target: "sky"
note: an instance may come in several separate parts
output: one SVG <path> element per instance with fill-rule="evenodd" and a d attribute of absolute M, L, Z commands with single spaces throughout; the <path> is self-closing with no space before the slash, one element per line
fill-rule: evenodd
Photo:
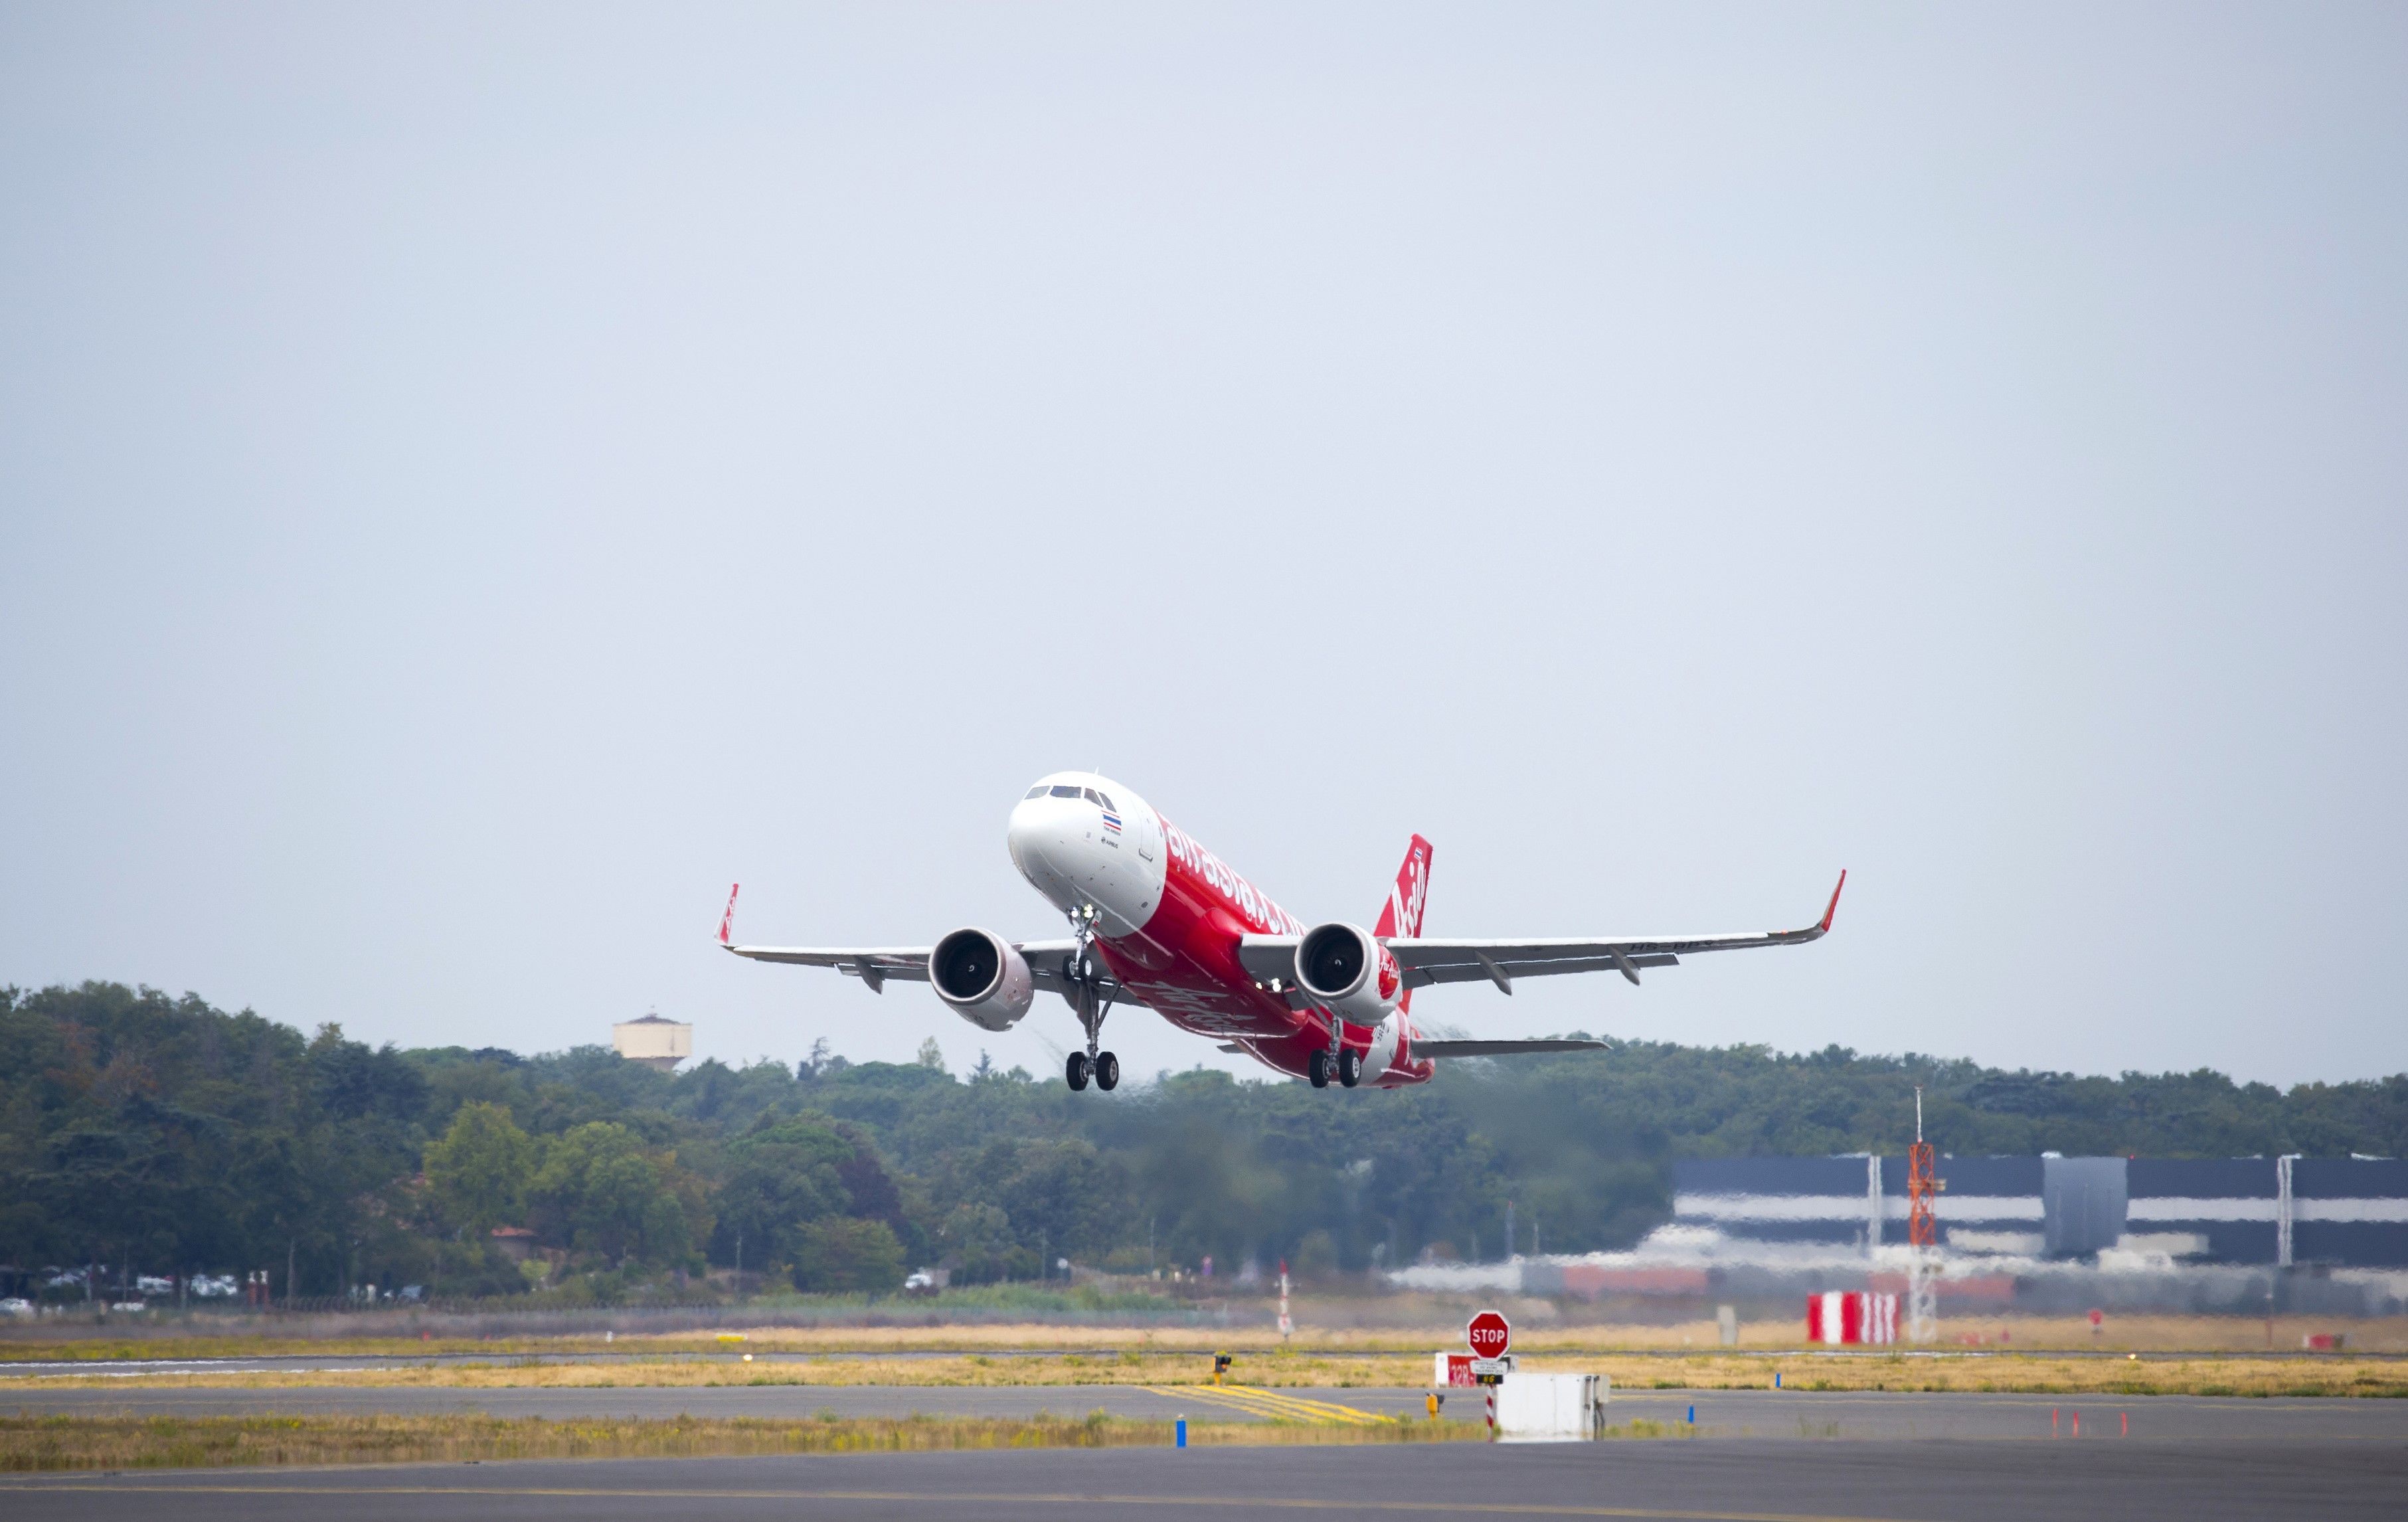
<path fill-rule="evenodd" d="M 1464 1032 L 1912 1051 L 2080 1072 L 2212 1069 L 2284 1084 L 2408 1071 L 2401 966 L 2408 893 L 2408 9 L 2186 3 L 2161 6 L 0 6 L 0 984 L 122 980 L 378 1042 L 559 1050 L 649 1011 L 693 1022 L 698 1056 L 906 1060 L 932 1035 L 948 1060 L 1056 1071 L 1077 1025 L 1054 998 L 1000 1037 L 963 1024 L 924 989 L 737 961 L 712 943 L 731 882 L 741 939 L 784 944 L 925 945 L 957 925 L 1062 934 L 1003 848 L 1010 805 L 1047 770 L 1100 768 L 1310 922 L 1373 917 L 1414 830 L 1435 842 L 1428 934 L 1558 936 L 1770 929 L 1812 923 L 1842 868 L 1852 874 L 1828 940 L 1649 972 L 1432 989 L 1415 1013 Z M 1131 1075 L 1234 1061 L 1139 1010 L 1106 1027 Z"/>

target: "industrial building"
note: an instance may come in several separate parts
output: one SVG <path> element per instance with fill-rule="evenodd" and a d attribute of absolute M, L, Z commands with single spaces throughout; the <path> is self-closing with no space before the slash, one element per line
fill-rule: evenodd
<path fill-rule="evenodd" d="M 2095 1309 L 2261 1314 L 2272 1310 L 2344 1314 L 2408 1313 L 2408 1160 L 2366 1158 L 2162 1159 L 2042 1156 L 1937 1158 L 1935 1291 L 1940 1314 L 2064 1313 Z M 1910 1244 L 1907 1158 L 1856 1156 L 1693 1160 L 1671 1165 L 1671 1220 L 1627 1251 L 1416 1265 L 1385 1275 L 1398 1288 L 1630 1299 L 1633 1314 L 1685 1315 L 1720 1301 L 1788 1307 L 1802 1294 L 1903 1290 L 1916 1260 Z"/>
<path fill-rule="evenodd" d="M 1935 1204 L 1940 1245 L 1949 1252 L 2057 1259 L 2123 1251 L 2196 1264 L 2408 1269 L 2408 1160 L 2285 1157 L 2173 1159 L 2042 1156 L 1943 1156 L 1937 1169 L 1945 1185 Z M 1851 1156 L 1815 1158 L 1745 1158 L 1686 1161 L 1673 1164 L 1674 1224 L 1708 1228 L 1734 1240 L 1870 1247 L 1903 1242 L 1908 1205 L 1905 1158 Z"/>

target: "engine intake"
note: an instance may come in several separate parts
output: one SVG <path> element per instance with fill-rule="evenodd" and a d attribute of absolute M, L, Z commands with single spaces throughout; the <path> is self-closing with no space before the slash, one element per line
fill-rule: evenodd
<path fill-rule="evenodd" d="M 991 932 L 975 926 L 953 930 L 938 941 L 929 959 L 930 984 L 941 999 L 967 1021 L 994 1033 L 1008 1030 L 1028 1012 L 1034 998 L 1034 979 L 1025 960 L 1013 947 Z"/>
<path fill-rule="evenodd" d="M 1394 956 L 1367 931 L 1350 923 L 1332 922 L 1310 929 L 1298 942 L 1296 964 L 1297 984 L 1314 1000 L 1360 1024 L 1376 1024 L 1393 1010 L 1402 991 L 1402 979 Z"/>

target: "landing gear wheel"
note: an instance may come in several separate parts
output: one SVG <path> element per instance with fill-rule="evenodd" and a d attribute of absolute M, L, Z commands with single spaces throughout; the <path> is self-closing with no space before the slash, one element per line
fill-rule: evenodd
<path fill-rule="evenodd" d="M 1329 1054 L 1325 1050 L 1315 1049 L 1308 1056 L 1308 1080 L 1312 1086 L 1317 1089 L 1328 1087 L 1331 1075 L 1331 1065 Z"/>
<path fill-rule="evenodd" d="M 1082 1091 L 1087 1087 L 1090 1075 L 1090 1065 L 1085 1054 L 1074 1052 L 1069 1055 L 1066 1067 L 1066 1078 L 1069 1088 L 1074 1091 Z"/>
<path fill-rule="evenodd" d="M 1350 1089 L 1358 1085 L 1361 1076 L 1361 1055 L 1351 1048 L 1341 1050 L 1338 1059 L 1338 1080 L 1342 1086 Z"/>
<path fill-rule="evenodd" d="M 1119 1070 L 1116 1055 L 1108 1051 L 1099 1054 L 1094 1060 L 1095 1084 L 1098 1089 L 1109 1092 L 1116 1087 L 1119 1076 Z"/>

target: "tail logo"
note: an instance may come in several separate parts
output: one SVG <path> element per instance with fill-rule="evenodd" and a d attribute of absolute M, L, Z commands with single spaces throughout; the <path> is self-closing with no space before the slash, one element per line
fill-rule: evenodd
<path fill-rule="evenodd" d="M 1384 937 L 1417 938 L 1421 933 L 1428 884 L 1431 848 L 1426 840 L 1415 836 L 1375 933 Z"/>
<path fill-rule="evenodd" d="M 720 943 L 724 945 L 730 944 L 730 939 L 733 912 L 741 883 L 731 885 L 731 894 L 723 916 L 718 937 Z"/>

